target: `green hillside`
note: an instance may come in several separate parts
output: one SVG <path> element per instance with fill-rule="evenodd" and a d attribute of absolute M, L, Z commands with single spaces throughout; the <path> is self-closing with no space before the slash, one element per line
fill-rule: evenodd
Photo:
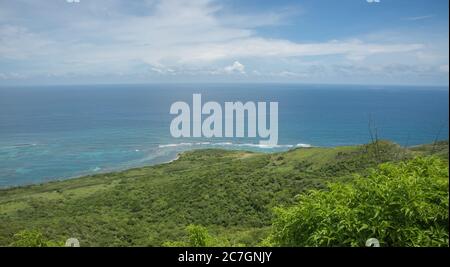
<path fill-rule="evenodd" d="M 368 145 L 328 148 L 302 148 L 272 154 L 212 149 L 198 150 L 182 153 L 178 160 L 164 164 L 127 170 L 120 172 L 101 174 L 37 185 L 0 190 L 0 246 L 9 246 L 14 240 L 13 235 L 23 230 L 37 230 L 48 240 L 60 241 L 72 237 L 78 238 L 82 246 L 157 246 L 166 245 L 173 241 L 186 240 L 186 227 L 191 224 L 203 226 L 219 245 L 240 246 L 252 246 L 266 244 L 270 239 L 275 207 L 295 205 L 309 189 L 328 190 L 326 183 L 331 182 L 350 183 L 357 174 L 364 177 L 372 174 L 369 170 L 384 162 L 396 162 L 409 160 L 417 156 L 437 155 L 446 166 L 448 159 L 448 142 L 405 148 L 385 140 Z M 448 201 L 448 172 L 447 168 L 447 197 Z M 448 227 L 447 223 L 447 240 L 448 244 Z"/>

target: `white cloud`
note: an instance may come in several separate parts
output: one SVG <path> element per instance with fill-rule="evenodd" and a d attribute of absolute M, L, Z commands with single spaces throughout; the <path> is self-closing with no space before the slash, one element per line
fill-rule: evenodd
<path fill-rule="evenodd" d="M 25 59 L 47 54 L 51 52 L 50 50 L 54 49 L 55 43 L 48 39 L 37 34 L 32 33 L 26 28 L 21 26 L 7 25 L 0 25 L 0 58 L 17 59 Z"/>
<path fill-rule="evenodd" d="M 239 62 L 237 61 L 235 61 L 232 65 L 228 66 L 227 65 L 224 69 L 225 73 L 230 73 L 228 74 L 234 73 L 238 73 L 245 74 L 245 66 Z"/>
<path fill-rule="evenodd" d="M 298 77 L 303 75 L 300 74 L 295 72 L 289 71 L 285 71 L 287 70 L 279 72 L 273 73 L 270 74 L 274 76 L 285 77 Z"/>
<path fill-rule="evenodd" d="M 372 39 L 361 36 L 357 38 L 314 42 L 305 42 L 263 37 L 258 33 L 258 27 L 283 24 L 285 19 L 292 15 L 291 11 L 281 10 L 277 12 L 246 14 L 227 13 L 224 7 L 212 0 L 198 0 L 184 1 L 180 0 L 150 1 L 129 4 L 125 7 L 117 0 L 99 3 L 95 1 L 83 1 L 75 7 L 62 2 L 62 7 L 53 7 L 50 2 L 42 2 L 45 8 L 37 8 L 35 1 L 26 3 L 38 13 L 25 24 L 26 18 L 19 20 L 13 19 L 11 8 L 4 9 L 8 14 L 8 24 L 4 23 L 0 14 L 0 59 L 15 60 L 22 62 L 29 68 L 38 65 L 29 72 L 37 73 L 41 72 L 63 75 L 68 73 L 89 75 L 113 73 L 142 73 L 159 76 L 174 75 L 208 75 L 245 74 L 251 76 L 303 77 L 307 75 L 321 73 L 321 68 L 326 69 L 327 65 L 334 64 L 330 58 L 343 64 L 375 66 L 382 65 L 377 61 L 386 61 L 390 64 L 414 65 L 419 64 L 433 65 L 435 70 L 446 63 L 448 73 L 448 60 L 443 62 L 441 49 L 432 52 L 426 42 L 397 39 L 384 40 L 378 36 Z M 311 70 L 301 70 L 302 66 L 312 58 L 315 62 Z M 42 18 L 47 24 L 34 26 L 37 17 Z M 132 5 L 140 5 L 138 10 L 126 11 Z M 3 67 L 2 73 L 16 72 Z M 17 9 L 15 15 L 21 17 L 21 10 Z M 370 3 L 380 3 L 376 0 L 369 0 Z M 361 73 L 368 69 L 358 68 Z M 254 63 L 264 61 L 260 66 Z M 252 71 L 256 65 L 259 71 Z M 41 10 L 51 10 L 46 13 Z"/>
<path fill-rule="evenodd" d="M 158 67 L 154 66 L 150 68 L 150 70 L 156 73 L 161 74 L 176 74 L 176 71 L 174 69 L 165 67 L 164 66 L 160 66 Z"/>
<path fill-rule="evenodd" d="M 12 72 L 8 73 L 4 73 L 0 72 L 0 80 L 13 80 L 22 79 L 26 79 L 27 77 L 19 73 Z"/>
<path fill-rule="evenodd" d="M 380 0 L 366 0 L 368 4 L 369 3 L 380 3 Z"/>
<path fill-rule="evenodd" d="M 53 60 L 58 61 L 84 63 L 88 66 L 96 63 L 117 64 L 121 62 L 140 61 L 152 65 L 165 65 L 178 66 L 188 64 L 210 64 L 219 60 L 253 57 L 290 57 L 342 55 L 359 60 L 371 55 L 385 53 L 401 53 L 420 49 L 423 45 L 406 43 L 388 44 L 366 43 L 359 40 L 321 42 L 323 43 L 298 43 L 282 39 L 272 39 L 259 37 L 253 30 L 246 25 L 235 25 L 229 26 L 221 22 L 228 19 L 223 15 L 219 17 L 215 14 L 221 9 L 214 2 L 206 0 L 188 1 L 177 1 L 168 0 L 157 2 L 151 14 L 145 16 L 119 15 L 107 19 L 92 17 L 78 21 L 68 21 L 61 31 L 53 30 L 56 35 L 49 39 L 48 34 L 30 33 L 24 28 L 19 32 L 9 33 L 6 43 L 0 43 L 0 57 L 32 58 L 44 52 L 53 55 Z M 74 33 L 73 37 L 66 32 Z M 100 44 L 97 40 L 102 40 Z"/>

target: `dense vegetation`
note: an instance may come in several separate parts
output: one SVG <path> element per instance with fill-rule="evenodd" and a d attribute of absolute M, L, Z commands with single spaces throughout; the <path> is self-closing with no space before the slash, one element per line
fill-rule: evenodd
<path fill-rule="evenodd" d="M 13 240 L 10 245 L 10 246 L 17 247 L 62 247 L 65 243 L 61 241 L 55 241 L 49 240 L 45 237 L 43 235 L 39 230 L 23 230 L 13 235 Z"/>
<path fill-rule="evenodd" d="M 433 200 L 423 199 L 424 195 L 414 195 L 418 205 L 440 209 L 448 209 L 448 185 L 444 191 L 432 181 L 448 181 L 448 171 L 445 167 L 448 160 L 448 142 L 441 142 L 433 145 L 404 148 L 390 142 L 381 141 L 369 145 L 329 148 L 305 148 L 270 154 L 208 149 L 183 153 L 178 160 L 171 163 L 129 170 L 121 172 L 95 175 L 74 179 L 38 185 L 0 190 L 0 245 L 25 245 L 28 234 L 51 245 L 71 237 L 78 238 L 82 246 L 156 246 L 189 245 L 193 246 L 316 245 L 362 245 L 360 240 L 374 235 L 372 222 L 366 223 L 367 227 L 360 224 L 353 225 L 363 228 L 359 237 L 349 235 L 350 241 L 342 240 L 340 235 L 333 232 L 319 237 L 315 243 L 309 238 L 319 230 L 310 229 L 311 236 L 303 238 L 295 231 L 303 228 L 286 228 L 281 225 L 291 213 L 291 224 L 304 222 L 295 216 L 303 203 L 314 204 L 318 197 L 330 198 L 370 188 L 378 177 L 385 177 L 383 170 L 398 168 L 398 173 L 402 175 L 393 186 L 408 182 L 415 169 L 403 166 L 413 166 L 422 161 L 426 169 L 429 163 L 439 169 L 424 178 L 430 180 L 417 185 L 423 194 L 436 194 L 442 197 L 437 204 Z M 392 227 L 405 227 L 405 231 L 435 231 L 441 231 L 431 238 L 423 233 L 410 240 L 399 234 L 400 241 L 383 239 L 383 245 L 442 245 L 443 240 L 448 240 L 448 213 L 446 221 L 442 226 L 443 213 L 426 214 L 430 220 L 437 220 L 435 229 L 431 222 L 424 223 L 419 216 L 415 207 L 398 220 L 403 220 L 412 215 L 416 221 L 395 222 Z M 436 155 L 443 159 L 416 159 L 398 167 L 388 167 L 393 165 L 382 165 L 378 171 L 369 171 L 382 163 L 406 161 L 418 156 L 432 155 Z M 355 205 L 356 209 L 376 211 L 376 206 L 370 197 L 356 194 L 354 201 L 365 200 L 368 207 Z M 331 206 L 327 210 L 311 210 L 311 216 L 321 211 L 330 213 L 332 219 L 340 219 Z M 361 222 L 373 213 L 367 213 L 356 217 Z M 345 204 L 342 200 L 333 203 L 345 210 Z M 382 211 L 378 216 L 398 216 Z M 305 219 L 305 223 L 314 223 L 313 217 Z M 381 189 L 381 195 L 389 192 L 390 188 L 386 187 L 387 192 Z"/>
<path fill-rule="evenodd" d="M 369 237 L 377 238 L 382 246 L 447 246 L 449 233 L 448 220 L 449 197 L 448 192 L 448 169 L 447 164 L 436 158 L 418 158 L 399 164 L 385 163 L 366 177 L 358 177 L 350 183 L 331 183 L 325 191 L 313 190 L 299 197 L 298 203 L 292 207 L 276 209 L 276 217 L 274 221 L 273 230 L 269 239 L 269 244 L 284 246 L 363 246 Z"/>

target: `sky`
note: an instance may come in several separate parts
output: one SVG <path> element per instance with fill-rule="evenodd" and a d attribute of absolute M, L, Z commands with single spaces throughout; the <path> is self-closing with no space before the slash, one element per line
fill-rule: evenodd
<path fill-rule="evenodd" d="M 91 84 L 171 82 L 288 82 L 296 83 L 425 85 L 449 86 L 449 0 L 303 0 L 289 1 L 233 0 L 34 0 L 0 0 L 0 85 Z"/>

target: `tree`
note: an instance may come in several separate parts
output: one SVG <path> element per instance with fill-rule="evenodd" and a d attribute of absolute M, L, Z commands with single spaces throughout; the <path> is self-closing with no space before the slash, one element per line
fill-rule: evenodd
<path fill-rule="evenodd" d="M 211 236 L 206 228 L 200 225 L 191 224 L 186 227 L 187 237 L 187 241 L 168 241 L 163 243 L 163 246 L 168 247 L 206 247 L 223 246 L 227 244 L 224 240 L 220 240 L 216 239 Z"/>
<path fill-rule="evenodd" d="M 189 245 L 193 247 L 206 247 L 210 238 L 210 237 L 206 228 L 202 226 L 198 225 L 190 225 L 185 229 L 187 229 L 189 240 Z"/>
<path fill-rule="evenodd" d="M 446 162 L 434 157 L 412 159 L 406 162 L 381 164 L 378 169 L 372 170 L 368 177 L 357 177 L 350 183 L 330 183 L 325 191 L 312 190 L 299 197 L 299 203 L 292 207 L 276 208 L 271 234 L 264 244 L 279 246 L 363 246 L 368 238 L 377 238 L 382 246 L 448 246 L 449 225 L 448 216 L 449 201 L 448 180 L 448 167 Z"/>

